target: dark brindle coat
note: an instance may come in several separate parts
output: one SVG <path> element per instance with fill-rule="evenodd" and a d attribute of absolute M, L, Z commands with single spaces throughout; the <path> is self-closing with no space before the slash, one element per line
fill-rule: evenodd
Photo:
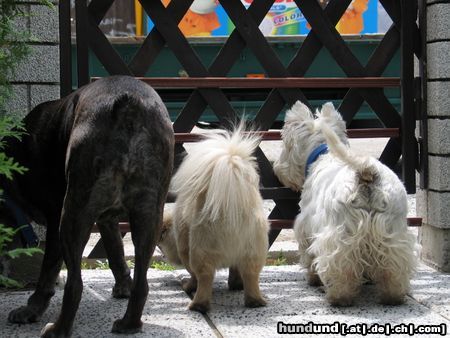
<path fill-rule="evenodd" d="M 116 281 L 112 294 L 116 297 L 130 297 L 125 316 L 113 324 L 113 332 L 129 333 L 138 331 L 142 324 L 140 319 L 148 291 L 146 275 L 149 262 L 160 234 L 163 208 L 172 171 L 174 138 L 173 131 L 167 110 L 156 92 L 150 87 L 130 77 L 117 76 L 99 80 L 80 89 L 62 99 L 44 103 L 36 107 L 24 120 L 27 133 L 21 142 L 11 139 L 7 140 L 7 153 L 29 169 L 25 175 L 17 176 L 13 182 L 0 182 L 9 196 L 27 212 L 30 218 L 47 223 L 46 248 L 38 284 L 27 305 L 12 311 L 9 315 L 9 322 L 24 323 L 37 321 L 48 306 L 63 259 L 68 270 L 61 313 L 55 324 L 45 327 L 44 336 L 69 336 L 82 293 L 82 285 L 80 265 L 83 249 L 89 237 L 92 225 L 97 221 Z M 135 260 L 134 282 L 130 277 L 130 272 L 124 261 L 123 246 L 117 225 L 119 218 L 124 215 L 129 219 L 135 251 Z"/>

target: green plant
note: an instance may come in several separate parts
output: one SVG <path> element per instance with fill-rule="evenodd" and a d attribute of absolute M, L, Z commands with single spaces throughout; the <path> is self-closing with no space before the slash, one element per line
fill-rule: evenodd
<path fill-rule="evenodd" d="M 96 260 L 96 265 L 95 269 L 102 270 L 106 270 L 110 268 L 109 265 L 109 263 L 107 259 L 103 260 Z"/>
<path fill-rule="evenodd" d="M 22 123 L 11 117 L 5 116 L 0 118 L 0 175 L 4 175 L 8 179 L 12 179 L 14 173 L 23 174 L 27 169 L 16 162 L 15 162 L 13 158 L 9 157 L 3 152 L 5 144 L 4 141 L 4 137 L 11 137 L 19 139 L 23 133 Z"/>
<path fill-rule="evenodd" d="M 150 267 L 154 269 L 166 271 L 171 271 L 175 270 L 175 267 L 171 265 L 170 264 L 163 261 L 153 261 L 152 263 L 151 261 Z"/>
<path fill-rule="evenodd" d="M 22 125 L 10 117 L 0 117 L 0 175 L 5 177 L 10 180 L 12 179 L 14 173 L 21 174 L 25 172 L 26 168 L 15 162 L 13 158 L 7 156 L 4 152 L 4 137 L 11 137 L 19 139 L 22 134 Z M 14 259 L 22 255 L 26 255 L 30 256 L 35 253 L 43 251 L 37 248 L 18 248 L 11 250 L 7 250 L 8 244 L 12 242 L 14 237 L 20 230 L 20 228 L 16 229 L 6 227 L 2 224 L 0 224 L 0 258 Z M 0 271 L 0 286 L 20 288 L 24 286 L 22 284 L 6 276 L 4 271 Z M 0 190 L 0 196 L 2 193 L 1 188 Z"/>
<path fill-rule="evenodd" d="M 7 250 L 8 243 L 12 242 L 13 238 L 20 230 L 20 228 L 14 229 L 6 227 L 2 224 L 0 224 L 0 257 L 9 257 L 10 259 L 14 259 L 22 255 L 26 255 L 31 256 L 36 253 L 42 253 L 42 250 L 38 248 L 18 248 L 11 250 Z M 3 271 L 0 274 L 0 286 L 3 286 L 11 288 L 19 288 L 24 286 L 22 284 L 8 277 L 3 275 Z"/>
<path fill-rule="evenodd" d="M 288 263 L 287 259 L 284 254 L 282 250 L 281 249 L 276 258 L 268 258 L 266 264 L 267 265 L 276 266 L 287 265 Z"/>
<path fill-rule="evenodd" d="M 4 153 L 4 137 L 11 137 L 19 139 L 23 132 L 23 126 L 15 119 L 6 115 L 6 105 L 11 96 L 12 92 L 11 85 L 9 80 L 22 60 L 29 54 L 30 48 L 27 42 L 33 40 L 29 32 L 18 30 L 16 24 L 17 20 L 27 15 L 23 10 L 24 6 L 15 0 L 2 0 L 0 3 L 0 176 L 4 176 L 8 179 L 12 179 L 14 173 L 21 174 L 27 170 Z M 36 248 L 19 248 L 8 251 L 8 245 L 13 239 L 20 229 L 13 229 L 0 224 L 0 258 L 14 259 L 22 255 L 32 255 L 43 250 Z M 0 270 L 0 286 L 13 287 L 22 287 L 20 283 L 6 276 L 4 271 Z M 42 4 L 53 6 L 48 0 L 38 0 Z"/>

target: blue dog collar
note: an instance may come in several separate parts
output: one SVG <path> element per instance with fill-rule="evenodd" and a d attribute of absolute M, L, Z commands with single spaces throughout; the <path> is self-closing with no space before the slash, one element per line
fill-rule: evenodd
<path fill-rule="evenodd" d="M 307 176 L 309 168 L 318 158 L 321 155 L 328 153 L 328 148 L 326 144 L 321 144 L 315 148 L 310 154 L 307 159 L 306 165 L 305 168 L 305 177 Z"/>

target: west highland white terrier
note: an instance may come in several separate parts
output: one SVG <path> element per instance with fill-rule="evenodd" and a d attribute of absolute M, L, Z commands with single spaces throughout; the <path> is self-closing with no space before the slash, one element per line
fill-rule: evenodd
<path fill-rule="evenodd" d="M 183 282 L 183 289 L 188 293 L 196 292 L 189 309 L 204 313 L 209 310 L 212 293 L 212 285 L 216 269 L 228 267 L 237 268 L 243 282 L 245 305 L 249 307 L 257 307 L 267 305 L 259 290 L 259 274 L 265 264 L 268 247 L 268 222 L 264 212 L 262 198 L 259 191 L 259 178 L 256 161 L 253 153 L 260 141 L 258 137 L 244 134 L 242 125 L 233 132 L 222 131 L 211 134 L 205 139 L 192 147 L 173 178 L 171 189 L 177 196 L 173 212 L 166 212 L 164 216 L 163 232 L 159 246 L 169 261 L 175 264 L 182 264 L 192 276 L 189 280 Z"/>
<path fill-rule="evenodd" d="M 415 237 L 407 230 L 407 196 L 403 185 L 394 172 L 373 157 L 355 155 L 348 147 L 345 122 L 331 103 L 326 103 L 316 114 L 316 119 L 306 105 L 298 101 L 286 114 L 284 127 L 282 131 L 283 149 L 279 158 L 274 165 L 275 174 L 284 185 L 296 191 L 301 191 L 300 212 L 295 221 L 294 232 L 299 243 L 300 263 L 308 269 L 307 279 L 309 285 L 324 285 L 328 301 L 333 305 L 350 306 L 358 295 L 361 285 L 367 281 L 374 282 L 379 290 L 381 304 L 401 304 L 410 286 L 410 279 L 416 264 L 416 250 Z"/>

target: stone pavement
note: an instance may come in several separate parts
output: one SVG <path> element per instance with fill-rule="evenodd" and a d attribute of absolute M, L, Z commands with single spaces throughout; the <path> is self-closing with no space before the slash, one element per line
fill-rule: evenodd
<path fill-rule="evenodd" d="M 439 273 L 421 264 L 412 282 L 412 289 L 404 305 L 396 306 L 384 306 L 377 303 L 373 285 L 365 285 L 362 289 L 361 296 L 354 306 L 346 308 L 331 307 L 325 300 L 321 289 L 308 286 L 305 280 L 305 272 L 298 265 L 270 266 L 265 267 L 261 275 L 261 289 L 268 300 L 268 307 L 253 309 L 244 308 L 242 291 L 227 291 L 226 271 L 219 271 L 216 275 L 213 294 L 212 309 L 206 316 L 188 310 L 189 297 L 181 290 L 180 279 L 187 276 L 186 270 L 164 271 L 150 269 L 148 273 L 149 294 L 143 315 L 143 331 L 134 337 L 278 337 L 277 328 L 279 323 L 298 324 L 328 324 L 335 328 L 339 325 L 346 325 L 347 329 L 359 330 L 376 326 L 403 329 L 431 329 L 421 325 L 433 325 L 449 334 L 450 324 L 450 275 Z M 83 270 L 84 292 L 74 327 L 73 337 L 119 337 L 110 333 L 112 322 L 124 314 L 127 301 L 114 299 L 110 296 L 114 278 L 109 270 Z M 0 294 L 0 337 L 37 337 L 45 323 L 54 321 L 60 308 L 62 299 L 62 289 L 58 289 L 48 309 L 39 323 L 24 325 L 9 324 L 6 319 L 9 311 L 18 306 L 25 304 L 30 292 L 9 292 Z M 440 335 L 422 334 L 416 333 L 415 337 L 437 337 Z M 385 337 L 385 334 L 369 334 L 368 337 Z M 406 332 L 393 337 L 411 337 Z M 318 337 L 314 334 L 302 334 L 301 337 Z M 338 333 L 325 335 L 329 337 L 341 337 Z M 362 334 L 348 334 L 348 337 L 360 337 Z"/>
<path fill-rule="evenodd" d="M 370 327 L 427 330 L 432 329 L 422 325 L 431 325 L 450 336 L 450 274 L 442 274 L 421 263 L 412 281 L 412 289 L 404 306 L 385 306 L 378 304 L 373 285 L 365 285 L 355 306 L 344 308 L 331 307 L 325 300 L 323 290 L 306 285 L 305 271 L 295 264 L 280 266 L 266 266 L 261 275 L 261 289 L 268 300 L 267 308 L 248 309 L 243 306 L 243 291 L 227 291 L 227 274 L 225 270 L 217 272 L 215 281 L 211 311 L 205 316 L 187 309 L 190 299 L 181 289 L 180 280 L 188 275 L 185 270 L 165 271 L 148 269 L 149 295 L 143 314 L 144 330 L 135 337 L 278 337 L 277 328 L 281 323 L 294 324 L 307 330 L 312 323 L 329 325 L 334 330 L 339 325 L 355 331 Z M 121 337 L 110 332 L 113 321 L 123 316 L 128 301 L 114 299 L 110 296 L 114 278 L 109 270 L 83 270 L 84 292 L 75 323 L 73 337 Z M 37 337 L 45 324 L 54 321 L 60 309 L 63 291 L 61 286 L 40 322 L 27 325 L 15 325 L 7 323 L 7 315 L 13 308 L 26 304 L 30 291 L 0 293 L 0 337 Z M 281 257 L 292 263 L 297 261 L 297 247 L 292 230 L 283 230 L 269 252 L 269 258 Z M 375 148 L 365 140 L 355 140 L 352 146 L 363 151 L 370 148 L 374 155 L 382 149 L 384 140 L 378 140 Z M 126 256 L 133 256 L 133 248 L 128 234 L 124 239 Z M 99 234 L 93 234 L 84 254 L 88 254 L 98 239 Z M 409 196 L 410 216 L 415 216 L 415 197 Z M 440 334 L 420 333 L 416 331 L 413 337 L 438 337 Z M 381 333 L 369 333 L 366 337 L 387 337 Z M 401 334 L 393 334 L 393 337 L 412 337 L 406 331 Z M 317 337 L 316 333 L 305 333 L 297 336 L 306 337 Z M 162 259 L 161 252 L 155 251 L 154 259 Z M 267 200 L 265 206 L 268 213 L 273 206 Z M 276 153 L 277 148 L 272 146 L 264 151 Z M 327 337 L 342 337 L 336 333 L 323 335 Z M 364 335 L 347 333 L 347 337 L 359 337 Z"/>

